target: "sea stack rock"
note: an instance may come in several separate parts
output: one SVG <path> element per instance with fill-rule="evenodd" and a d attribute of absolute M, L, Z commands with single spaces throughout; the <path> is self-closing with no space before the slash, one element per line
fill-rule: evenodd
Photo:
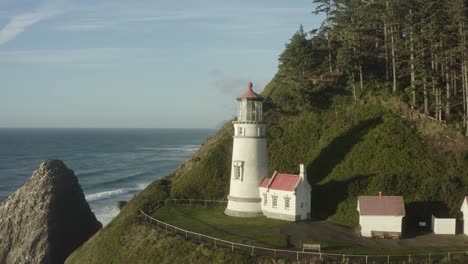
<path fill-rule="evenodd" d="M 102 225 L 96 218 L 85 198 L 74 172 L 66 167 L 61 160 L 47 160 L 42 163 L 22 187 L 0 204 L 0 263 L 63 263 L 67 256 L 81 245 L 100 229 Z"/>

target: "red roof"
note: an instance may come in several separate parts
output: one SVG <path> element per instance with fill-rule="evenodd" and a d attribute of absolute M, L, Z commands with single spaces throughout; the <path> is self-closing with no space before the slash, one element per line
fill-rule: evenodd
<path fill-rule="evenodd" d="M 402 196 L 359 196 L 358 201 L 359 211 L 360 215 L 370 215 L 391 216 L 389 215 L 396 216 L 405 216 L 405 210 L 403 198 Z"/>
<path fill-rule="evenodd" d="M 248 86 L 248 90 L 244 93 L 241 95 L 240 95 L 238 99 L 242 99 L 246 98 L 250 99 L 261 98 L 261 96 L 254 92 L 252 88 L 253 86 L 252 82 L 249 82 Z"/>
<path fill-rule="evenodd" d="M 259 186 L 260 187 L 266 188 L 267 187 L 270 180 L 270 178 L 264 178 Z"/>
<path fill-rule="evenodd" d="M 264 188 L 268 187 L 268 184 L 270 184 L 269 189 L 288 191 L 293 191 L 300 179 L 299 175 L 298 175 L 278 173 L 272 178 L 264 178 L 259 187 L 264 187 Z M 271 179 L 272 180 L 274 181 L 270 183 Z"/>

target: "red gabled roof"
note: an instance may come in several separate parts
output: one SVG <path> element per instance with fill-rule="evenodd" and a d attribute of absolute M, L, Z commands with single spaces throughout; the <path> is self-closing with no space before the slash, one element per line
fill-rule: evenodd
<path fill-rule="evenodd" d="M 270 180 L 270 178 L 264 178 L 260 184 L 259 187 L 267 188 L 265 187 L 267 187 Z"/>
<path fill-rule="evenodd" d="M 359 210 L 360 215 L 365 215 L 388 216 L 405 216 L 405 210 L 403 198 L 402 196 L 359 196 L 358 200 Z"/>
<path fill-rule="evenodd" d="M 240 99 L 245 99 L 243 98 L 252 99 L 261 98 L 261 96 L 254 92 L 252 88 L 253 86 L 252 82 L 249 82 L 248 86 L 248 90 L 237 98 Z"/>
<path fill-rule="evenodd" d="M 298 175 L 278 173 L 272 178 L 264 178 L 259 187 L 262 187 L 267 188 L 269 183 L 269 189 L 288 191 L 293 191 L 297 185 L 300 179 L 299 175 Z M 272 180 L 274 181 L 270 183 L 271 179 Z"/>

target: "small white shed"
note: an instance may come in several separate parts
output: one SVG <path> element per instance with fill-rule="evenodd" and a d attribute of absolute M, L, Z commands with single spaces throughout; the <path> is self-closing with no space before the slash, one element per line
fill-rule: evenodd
<path fill-rule="evenodd" d="M 359 222 L 361 229 L 361 235 L 367 237 L 386 237 L 397 238 L 401 237 L 402 229 L 402 220 L 405 215 L 404 201 L 402 196 L 383 196 L 380 192 L 378 196 L 358 196 L 357 210 L 359 213 Z"/>
<path fill-rule="evenodd" d="M 271 178 L 264 178 L 259 186 L 259 190 L 261 201 L 261 207 L 264 215 L 269 218 L 273 218 L 291 221 L 305 220 L 310 218 L 311 187 L 307 180 L 306 170 L 303 164 L 300 164 L 300 174 L 298 175 L 281 173 L 275 172 Z"/>
<path fill-rule="evenodd" d="M 432 229 L 435 234 L 454 235 L 456 234 L 456 219 L 454 218 L 438 218 L 433 215 L 432 216 Z"/>
<path fill-rule="evenodd" d="M 462 204 L 461 209 L 462 214 L 463 212 L 463 233 L 466 235 L 468 235 L 468 196 L 465 196 L 465 197 Z"/>

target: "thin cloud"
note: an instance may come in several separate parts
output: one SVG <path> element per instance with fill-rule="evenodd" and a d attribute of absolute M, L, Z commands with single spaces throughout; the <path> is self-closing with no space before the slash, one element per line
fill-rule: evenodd
<path fill-rule="evenodd" d="M 302 8 L 253 8 L 246 10 L 239 8 L 216 8 L 202 9 L 166 10 L 136 9 L 123 9 L 121 8 L 117 10 L 106 6 L 103 10 L 99 9 L 97 10 L 93 8 L 92 16 L 80 20 L 57 26 L 56 29 L 63 31 L 92 31 L 101 30 L 118 27 L 123 24 L 134 23 L 171 22 L 189 21 L 206 22 L 210 25 L 215 26 L 220 26 L 225 20 L 231 20 L 237 23 L 229 23 L 228 30 L 235 30 L 237 24 L 239 29 L 243 31 L 251 26 L 246 25 L 244 26 L 238 24 L 246 18 L 246 16 L 250 17 L 267 16 L 279 16 L 300 14 L 309 12 L 309 10 Z M 277 30 L 280 25 L 273 27 Z M 218 22 L 213 23 L 214 19 Z"/>
<path fill-rule="evenodd" d="M 50 4 L 48 3 L 34 12 L 25 13 L 14 16 L 9 21 L 4 27 L 0 29 L 0 45 L 4 44 L 12 40 L 17 36 L 22 33 L 28 28 L 44 20 L 49 19 L 65 12 L 65 10 L 61 11 L 55 8 L 51 8 Z"/>
<path fill-rule="evenodd" d="M 94 64 L 98 62 L 101 63 L 113 63 L 117 60 L 137 58 L 148 53 L 149 49 L 131 48 L 88 48 L 86 49 L 60 50 L 37 50 L 15 51 L 10 51 L 0 52 L 0 63 L 36 64 L 54 64 L 75 63 L 87 63 Z"/>

